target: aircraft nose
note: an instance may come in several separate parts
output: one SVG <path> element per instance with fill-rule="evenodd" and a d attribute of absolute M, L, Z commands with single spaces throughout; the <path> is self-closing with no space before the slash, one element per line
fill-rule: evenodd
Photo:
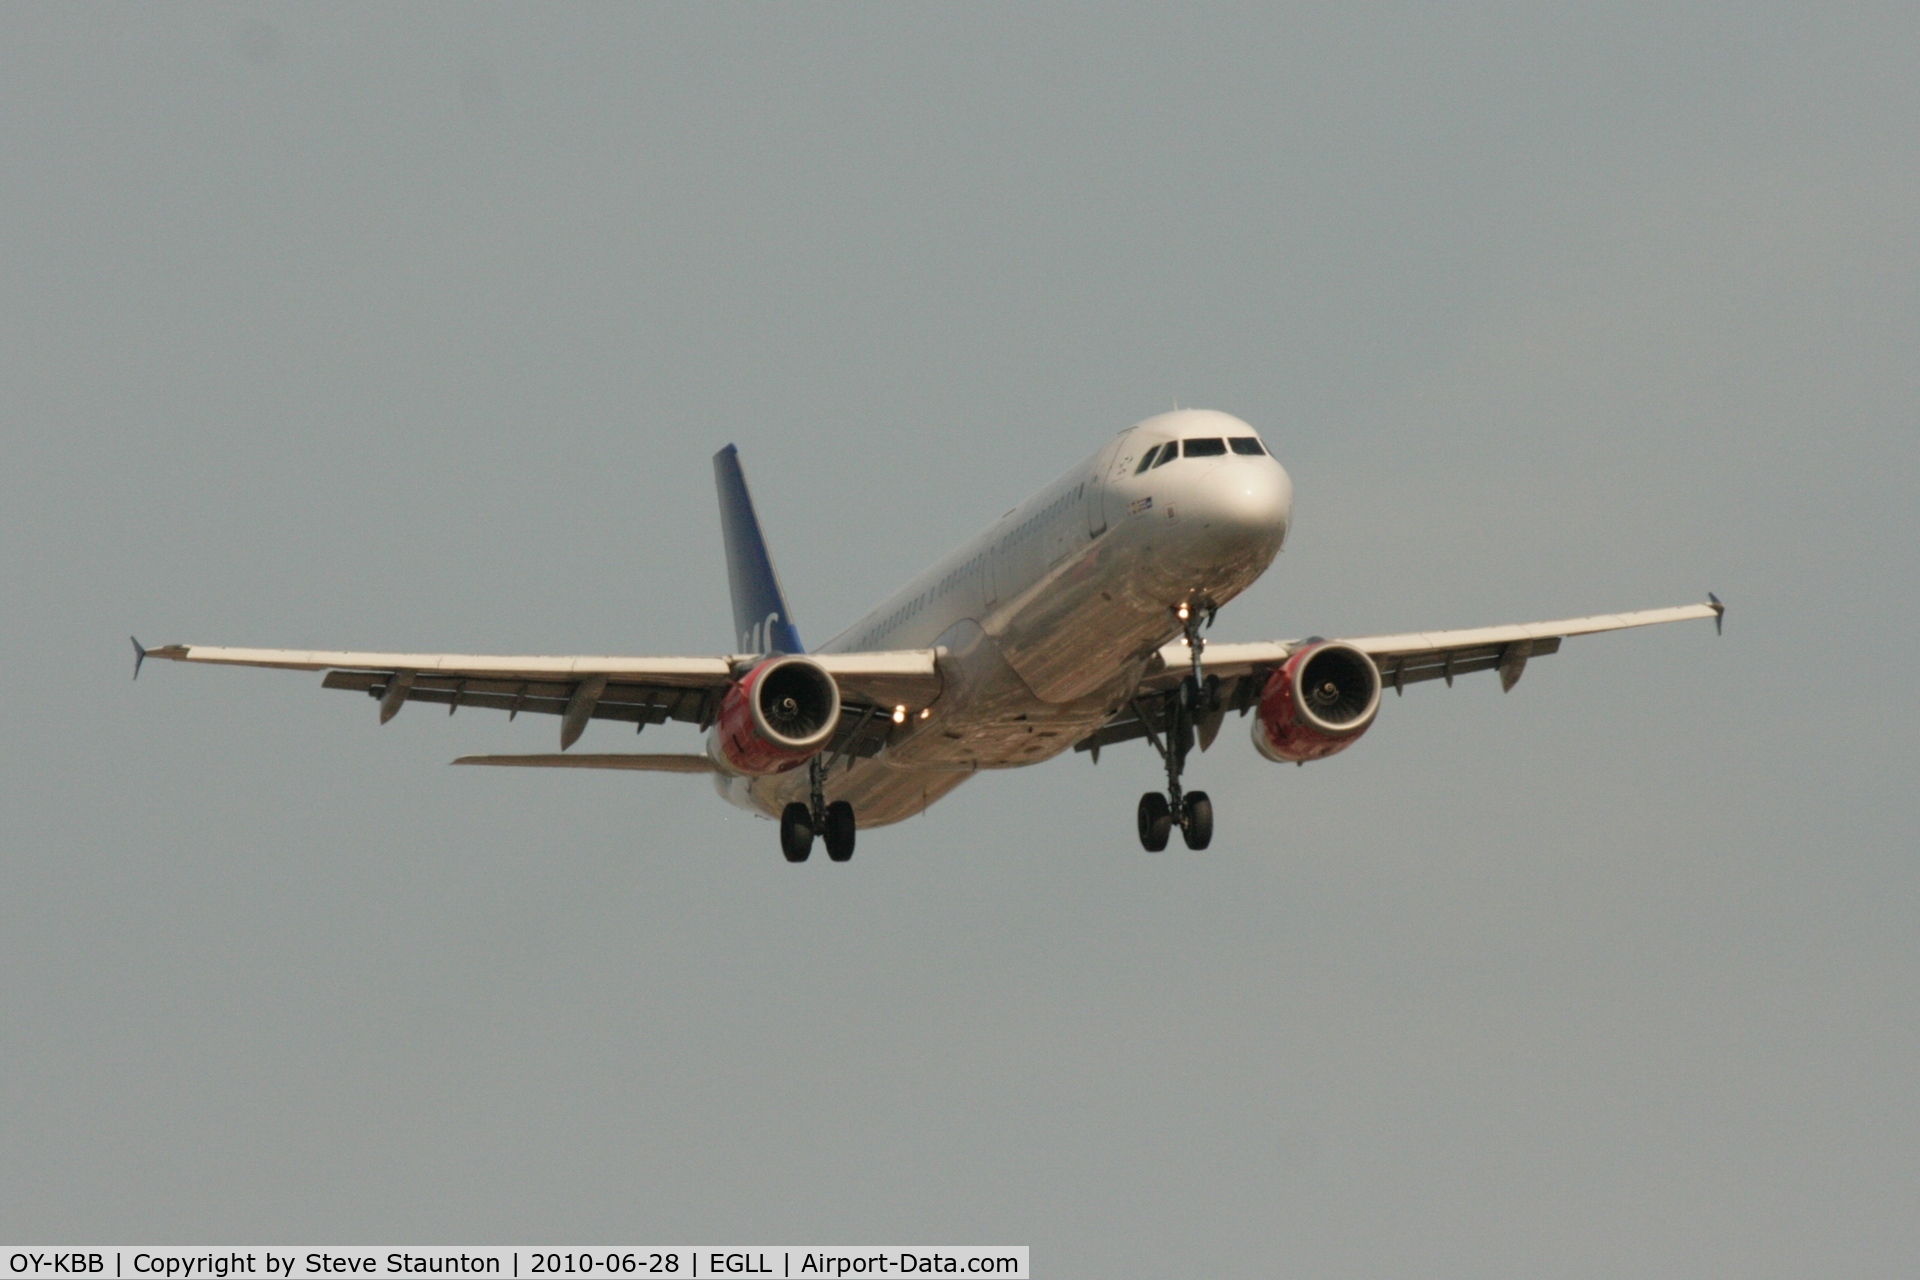
<path fill-rule="evenodd" d="M 1284 540 L 1290 523 L 1293 492 L 1290 477 L 1278 461 L 1267 457 L 1235 460 L 1214 470 L 1208 477 L 1207 493 L 1195 512 L 1204 523 L 1235 539 L 1270 545 L 1276 550 Z"/>

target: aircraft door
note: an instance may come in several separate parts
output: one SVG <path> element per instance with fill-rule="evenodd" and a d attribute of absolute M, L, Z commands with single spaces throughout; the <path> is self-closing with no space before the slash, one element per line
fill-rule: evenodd
<path fill-rule="evenodd" d="M 1133 473 L 1135 465 L 1146 443 L 1137 432 L 1129 431 L 1116 440 L 1108 453 L 1103 456 L 1106 465 L 1102 469 L 1101 497 L 1104 521 L 1115 521 L 1125 518 L 1127 501 L 1126 490 L 1122 482 Z"/>
<path fill-rule="evenodd" d="M 1115 454 L 1121 447 L 1124 438 L 1117 438 L 1101 451 L 1090 467 L 1083 500 L 1089 538 L 1099 538 L 1106 530 L 1108 525 L 1104 500 L 1106 475 Z"/>

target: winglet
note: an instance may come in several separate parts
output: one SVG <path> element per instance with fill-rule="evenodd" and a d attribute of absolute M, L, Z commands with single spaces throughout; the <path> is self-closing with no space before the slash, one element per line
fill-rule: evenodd
<path fill-rule="evenodd" d="M 129 636 L 135 655 L 135 661 L 133 675 L 133 679 L 137 680 L 141 667 L 148 652 L 135 637 Z"/>
<path fill-rule="evenodd" d="M 1714 593 L 1709 592 L 1708 600 L 1710 606 L 1714 611 L 1717 635 L 1723 634 L 1723 623 L 1726 607 Z"/>

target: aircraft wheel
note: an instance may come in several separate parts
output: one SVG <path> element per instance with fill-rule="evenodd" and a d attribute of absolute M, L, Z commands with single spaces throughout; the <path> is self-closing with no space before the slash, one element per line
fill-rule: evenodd
<path fill-rule="evenodd" d="M 1185 813 L 1181 825 L 1186 844 L 1192 850 L 1203 850 L 1208 847 L 1213 833 L 1213 809 L 1209 798 L 1205 792 L 1196 791 L 1188 794 L 1184 802 Z"/>
<path fill-rule="evenodd" d="M 1148 792 L 1141 797 L 1137 810 L 1138 833 L 1143 848 L 1151 854 L 1165 850 L 1169 841 L 1172 825 L 1172 816 L 1167 798 L 1162 793 Z"/>
<path fill-rule="evenodd" d="M 780 821 L 780 839 L 782 850 L 787 860 L 792 863 L 805 862 L 810 855 L 814 838 L 811 811 L 805 803 L 796 801 L 787 805 L 783 810 Z"/>
<path fill-rule="evenodd" d="M 828 806 L 825 817 L 824 839 L 829 857 L 836 862 L 846 862 L 853 856 L 856 836 L 856 823 L 854 810 L 848 801 L 835 801 Z"/>

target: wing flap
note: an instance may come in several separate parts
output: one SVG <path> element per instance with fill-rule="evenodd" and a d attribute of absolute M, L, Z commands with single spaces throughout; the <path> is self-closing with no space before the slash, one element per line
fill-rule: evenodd
<path fill-rule="evenodd" d="M 713 762 L 705 755 L 652 753 L 581 753 L 575 754 L 491 755 L 464 756 L 453 760 L 452 764 L 518 767 L 548 767 L 627 770 L 678 773 L 712 773 L 717 771 Z"/>
<path fill-rule="evenodd" d="M 566 713 L 580 682 L 494 680 L 453 676 L 417 675 L 407 691 L 407 700 L 448 705 L 452 713 L 465 706 L 508 711 L 511 717 L 522 712 L 561 715 Z M 591 718 L 657 725 L 672 720 L 705 725 L 710 722 L 720 694 L 715 690 L 659 685 L 609 683 L 592 706 Z M 383 698 L 395 672 L 330 671 L 322 682 L 325 688 L 364 692 L 375 698 Z"/>
<path fill-rule="evenodd" d="M 1560 636 L 1527 641 L 1383 655 L 1376 657 L 1384 685 L 1398 689 L 1410 684 L 1497 669 L 1505 662 L 1512 662 L 1519 656 L 1529 659 L 1558 652 L 1561 640 Z M 1525 643 L 1528 647 L 1524 655 L 1517 655 L 1516 643 Z"/>

